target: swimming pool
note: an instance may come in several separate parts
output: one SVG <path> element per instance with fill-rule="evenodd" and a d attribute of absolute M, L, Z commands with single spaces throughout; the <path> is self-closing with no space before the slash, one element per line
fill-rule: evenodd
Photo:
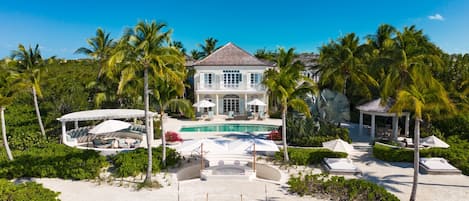
<path fill-rule="evenodd" d="M 209 125 L 201 125 L 187 126 L 183 126 L 180 130 L 180 132 L 266 132 L 278 129 L 279 126 L 272 125 L 258 124 L 211 124 Z"/>

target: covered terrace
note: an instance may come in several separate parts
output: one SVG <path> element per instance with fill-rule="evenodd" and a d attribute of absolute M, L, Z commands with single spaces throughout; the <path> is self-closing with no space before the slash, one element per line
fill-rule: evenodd
<path fill-rule="evenodd" d="M 409 127 L 410 113 L 406 112 L 402 112 L 399 116 L 396 112 L 389 112 L 392 105 L 392 101 L 388 101 L 384 104 L 381 103 L 381 99 L 379 98 L 366 103 L 362 105 L 355 107 L 360 111 L 359 124 L 359 132 L 361 136 L 363 133 L 363 129 L 364 125 L 363 120 L 363 114 L 371 115 L 370 136 L 370 143 L 374 143 L 377 132 L 376 131 L 376 119 L 375 121 L 376 116 L 392 117 L 392 131 L 388 133 L 387 129 L 386 129 L 379 133 L 382 136 L 388 137 L 392 137 L 392 140 L 397 141 L 399 133 L 399 128 L 398 121 L 400 117 L 405 116 L 405 130 L 404 132 L 405 136 L 409 136 Z"/>
<path fill-rule="evenodd" d="M 65 145 L 85 149 L 92 149 L 100 151 L 107 151 L 111 149 L 117 150 L 135 148 L 139 146 L 146 140 L 146 133 L 145 126 L 136 124 L 137 119 L 144 119 L 145 115 L 144 110 L 132 109 L 99 109 L 97 110 L 92 110 L 76 112 L 67 114 L 56 119 L 62 123 L 62 141 Z M 79 127 L 79 122 L 88 121 L 119 120 L 132 120 L 134 123 L 128 123 L 128 127 L 124 129 L 117 129 L 116 131 L 97 133 L 90 132 L 94 126 L 89 126 Z M 95 139 L 100 138 L 111 138 L 115 140 L 111 143 L 116 143 L 116 145 L 102 141 L 100 142 Z M 148 133 L 153 134 L 153 121 L 150 121 Z M 67 125 L 73 122 L 73 128 L 67 131 Z M 152 120 L 156 113 L 150 112 L 149 116 Z M 96 142 L 104 143 L 100 145 L 96 145 Z M 127 144 L 127 146 L 123 146 L 117 143 Z M 90 145 L 91 141 L 93 144 Z"/>

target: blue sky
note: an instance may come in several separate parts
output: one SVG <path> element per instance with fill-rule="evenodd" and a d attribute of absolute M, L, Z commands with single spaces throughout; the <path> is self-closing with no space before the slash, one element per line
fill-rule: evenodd
<path fill-rule="evenodd" d="M 295 47 L 298 52 L 318 52 L 319 47 L 330 40 L 353 31 L 361 37 L 374 33 L 380 24 L 386 23 L 401 29 L 405 26 L 414 25 L 423 30 L 426 35 L 446 52 L 453 53 L 469 53 L 469 1 L 461 0 L 352 0 L 305 1 L 295 0 L 282 1 L 268 0 L 239 0 L 231 1 L 215 0 L 183 1 L 96 1 L 90 0 L 70 1 L 34 1 L 20 0 L 8 1 L 2 0 L 0 4 L 0 58 L 4 58 L 21 43 L 27 46 L 39 43 L 43 55 L 47 57 L 55 55 L 61 58 L 80 58 L 85 56 L 72 54 L 78 47 L 87 46 L 86 39 L 92 37 L 99 26 L 109 32 L 113 38 L 119 38 L 123 29 L 134 26 L 139 20 L 155 20 L 165 22 L 174 30 L 173 40 L 181 41 L 188 50 L 194 49 L 208 37 L 213 37 L 219 40 L 220 46 L 230 41 L 251 52 L 264 48 L 273 50 L 279 47 Z"/>

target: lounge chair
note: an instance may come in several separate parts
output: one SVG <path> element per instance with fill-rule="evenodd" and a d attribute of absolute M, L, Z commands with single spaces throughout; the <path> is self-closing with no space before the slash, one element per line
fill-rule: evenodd
<path fill-rule="evenodd" d="M 230 111 L 229 110 L 228 115 L 226 119 L 227 120 L 233 120 L 234 118 L 234 111 Z"/>
<path fill-rule="evenodd" d="M 130 144 L 127 143 L 125 139 L 118 139 L 118 147 L 121 148 L 130 148 Z"/>
<path fill-rule="evenodd" d="M 324 161 L 324 166 L 326 170 L 327 171 L 332 174 L 361 174 L 361 172 L 352 162 L 349 158 L 324 158 L 323 163 Z"/>
<path fill-rule="evenodd" d="M 446 159 L 442 158 L 420 158 L 420 166 L 422 169 L 424 173 L 431 174 L 461 174 L 461 171 L 456 168 L 449 163 Z"/>

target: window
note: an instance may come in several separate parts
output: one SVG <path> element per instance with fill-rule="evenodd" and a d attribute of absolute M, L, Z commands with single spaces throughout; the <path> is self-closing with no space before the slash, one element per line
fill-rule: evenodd
<path fill-rule="evenodd" d="M 224 86 L 226 88 L 238 88 L 239 86 L 239 84 L 242 80 L 242 76 L 239 71 L 240 70 L 223 70 L 223 74 Z"/>
<path fill-rule="evenodd" d="M 261 79 L 261 74 L 257 73 L 254 73 L 250 74 L 250 82 L 251 88 L 255 88 L 259 83 L 260 85 Z"/>
<path fill-rule="evenodd" d="M 223 111 L 226 113 L 230 112 L 228 111 L 233 111 L 235 113 L 239 113 L 239 97 L 235 95 L 226 95 L 223 99 Z"/>
<path fill-rule="evenodd" d="M 213 82 L 214 74 L 212 73 L 207 73 L 205 74 L 204 75 L 204 83 L 205 81 L 204 86 L 206 88 L 212 88 L 213 86 Z"/>

